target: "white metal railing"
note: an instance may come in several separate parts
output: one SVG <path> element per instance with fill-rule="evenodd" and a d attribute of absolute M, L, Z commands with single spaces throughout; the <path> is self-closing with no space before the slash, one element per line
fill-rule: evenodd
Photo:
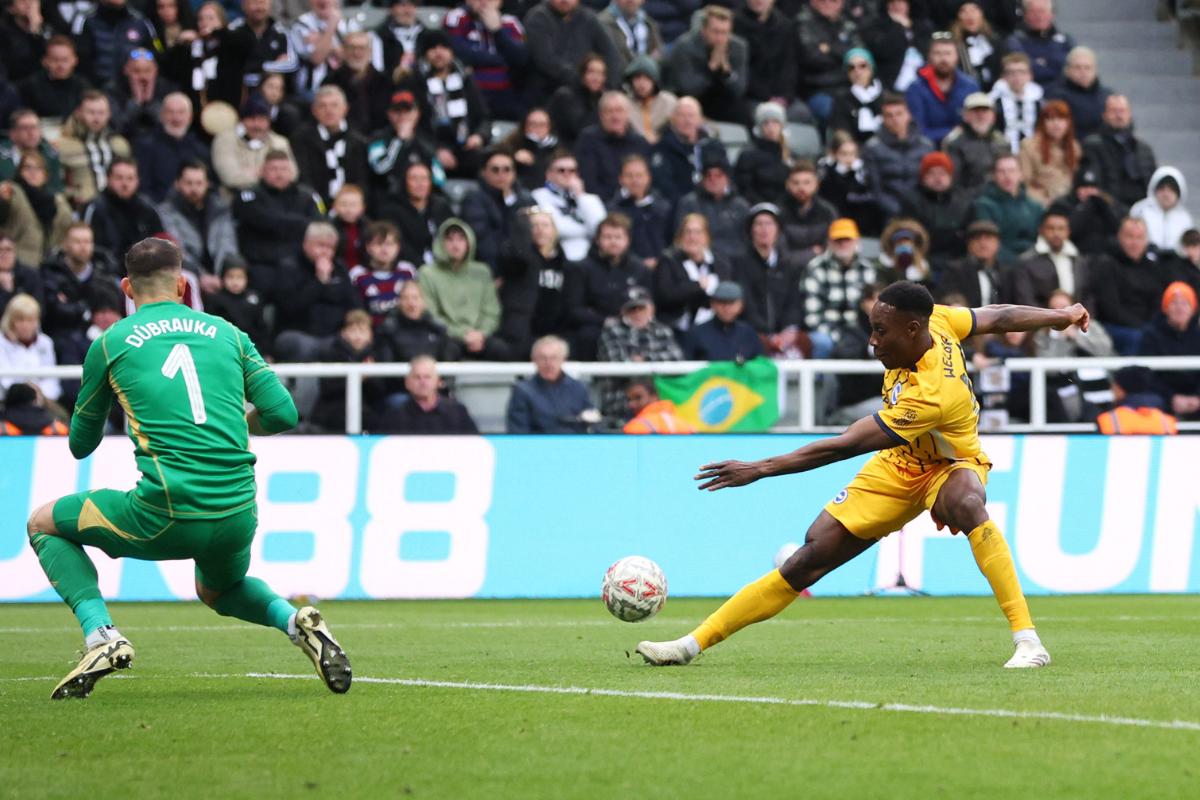
<path fill-rule="evenodd" d="M 1200 356 L 1145 358 L 1131 357 L 1085 358 L 1012 358 L 1003 363 L 1010 372 L 1030 373 L 1030 422 L 1010 425 L 1004 431 L 1014 433 L 1034 431 L 1066 432 L 1095 430 L 1091 423 L 1046 423 L 1047 375 L 1075 371 L 1082 368 L 1115 369 L 1131 365 L 1145 366 L 1157 371 L 1200 370 Z M 775 362 L 781 376 L 779 391 L 781 420 L 786 412 L 785 400 L 793 377 L 798 383 L 797 426 L 782 426 L 789 431 L 827 431 L 833 428 L 816 424 L 816 386 L 818 376 L 827 375 L 883 373 L 883 366 L 874 360 L 780 360 Z M 362 433 L 362 379 L 378 377 L 402 377 L 409 372 L 407 363 L 348 364 L 343 363 L 281 363 L 272 365 L 279 377 L 338 377 L 346 379 L 346 433 Z M 622 363 L 568 362 L 564 368 L 567 373 L 577 378 L 624 377 L 686 374 L 708 366 L 708 361 Z M 445 377 L 495 378 L 499 382 L 534 374 L 534 364 L 525 362 L 500 363 L 486 362 L 443 362 L 438 364 L 438 373 Z M 80 379 L 82 368 L 79 364 L 36 368 L 0 367 L 0 378 L 41 378 Z M 1180 423 L 1180 430 L 1200 430 L 1200 422 Z"/>

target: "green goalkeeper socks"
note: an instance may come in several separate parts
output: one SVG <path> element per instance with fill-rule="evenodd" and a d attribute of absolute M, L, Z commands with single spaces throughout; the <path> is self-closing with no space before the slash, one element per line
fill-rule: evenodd
<path fill-rule="evenodd" d="M 263 626 L 273 627 L 287 633 L 290 619 L 295 612 L 294 607 L 285 599 L 276 594 L 260 579 L 247 577 L 230 589 L 221 594 L 213 606 L 218 613 L 224 616 L 230 616 Z"/>
<path fill-rule="evenodd" d="M 85 636 L 104 626 L 113 624 L 98 587 L 97 573 L 93 564 L 80 545 L 63 538 L 42 533 L 36 533 L 31 538 L 31 544 L 51 584 L 66 603 L 71 607 L 81 626 Z"/>

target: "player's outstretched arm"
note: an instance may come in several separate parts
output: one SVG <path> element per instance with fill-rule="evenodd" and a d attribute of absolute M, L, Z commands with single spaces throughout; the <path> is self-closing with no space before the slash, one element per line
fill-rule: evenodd
<path fill-rule="evenodd" d="M 752 462 L 726 461 L 704 465 L 695 480 L 702 482 L 698 489 L 712 491 L 727 488 L 747 485 L 761 478 L 804 472 L 866 453 L 896 446 L 897 442 L 892 433 L 884 429 L 873 416 L 862 418 L 851 425 L 841 434 L 814 442 L 790 453 Z"/>
<path fill-rule="evenodd" d="M 1075 324 L 1086 333 L 1090 320 L 1089 313 L 1080 303 L 1063 309 L 1051 309 L 1020 305 L 991 305 L 973 310 L 975 321 L 974 333 L 982 334 L 1030 331 L 1048 328 L 1063 330 Z"/>

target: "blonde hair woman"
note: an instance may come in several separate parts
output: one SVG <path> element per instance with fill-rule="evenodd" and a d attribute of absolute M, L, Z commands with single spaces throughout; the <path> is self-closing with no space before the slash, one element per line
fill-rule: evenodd
<path fill-rule="evenodd" d="M 681 332 L 710 319 L 713 314 L 709 307 L 710 298 L 721 281 L 732 280 L 732 267 L 711 249 L 711 237 L 708 221 L 702 213 L 689 213 L 682 218 L 674 240 L 674 246 L 663 256 L 654 272 L 654 294 L 659 318 Z"/>
<path fill-rule="evenodd" d="M 502 315 L 498 336 L 512 346 L 514 359 L 529 354 L 531 343 L 536 339 L 549 335 L 566 335 L 569 328 L 567 297 L 564 289 L 569 279 L 574 284 L 578 265 L 567 260 L 560 245 L 554 217 L 550 210 L 534 206 L 521 211 L 511 239 L 501 247 L 498 266 L 499 293 Z"/>
<path fill-rule="evenodd" d="M 40 330 L 41 308 L 37 300 L 28 294 L 20 293 L 12 297 L 0 318 L 0 368 L 31 368 L 57 365 L 53 342 Z M 28 382 L 35 384 L 46 399 L 56 401 L 63 392 L 58 378 L 40 378 L 28 381 L 22 376 L 0 376 L 0 388 L 6 391 L 13 383 Z"/>

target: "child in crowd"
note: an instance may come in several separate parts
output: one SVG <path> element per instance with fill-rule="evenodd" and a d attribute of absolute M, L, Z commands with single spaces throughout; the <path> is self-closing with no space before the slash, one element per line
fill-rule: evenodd
<path fill-rule="evenodd" d="M 401 285 L 416 278 L 416 268 L 409 262 L 399 260 L 401 242 L 398 228 L 390 222 L 373 222 L 366 226 L 363 235 L 367 255 L 366 263 L 350 270 L 350 277 L 359 292 L 375 326 L 379 326 L 387 314 L 397 306 Z"/>

